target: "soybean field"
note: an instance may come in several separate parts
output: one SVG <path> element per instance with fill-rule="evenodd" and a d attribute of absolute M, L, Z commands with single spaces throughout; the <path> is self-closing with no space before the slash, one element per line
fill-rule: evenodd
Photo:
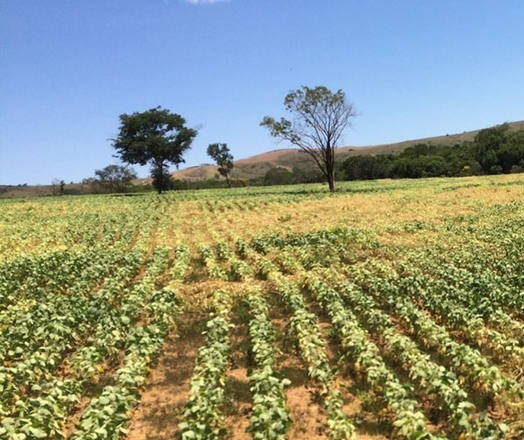
<path fill-rule="evenodd" d="M 332 196 L 322 184 L 118 195 L 52 197 L 0 200 L 0 439 L 424 439 L 524 439 L 524 174 L 506 176 L 343 182 Z"/>

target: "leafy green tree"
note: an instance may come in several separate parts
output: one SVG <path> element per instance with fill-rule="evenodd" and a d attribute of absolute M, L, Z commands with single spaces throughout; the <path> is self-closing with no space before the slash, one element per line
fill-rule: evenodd
<path fill-rule="evenodd" d="M 497 126 L 481 130 L 477 134 L 474 139 L 474 146 L 475 158 L 480 164 L 485 173 L 496 173 L 500 168 L 498 153 L 501 148 L 506 141 L 509 128 L 509 124 L 502 124 Z"/>
<path fill-rule="evenodd" d="M 510 131 L 508 124 L 490 128 L 479 131 L 473 142 L 465 142 L 453 145 L 440 145 L 419 143 L 407 148 L 398 154 L 379 154 L 375 156 L 365 155 L 349 156 L 342 164 L 343 177 L 349 180 L 391 177 L 392 178 L 410 178 L 444 176 L 456 176 L 518 172 L 524 170 L 524 130 Z"/>
<path fill-rule="evenodd" d="M 207 150 L 207 154 L 215 161 L 218 166 L 218 173 L 226 178 L 228 187 L 231 187 L 231 183 L 229 179 L 229 175 L 233 167 L 233 157 L 226 143 L 215 143 L 209 145 Z"/>
<path fill-rule="evenodd" d="M 507 134 L 504 143 L 502 144 L 497 152 L 497 156 L 498 162 L 504 173 L 509 173 L 521 168 L 524 157 L 524 130 L 519 130 Z"/>
<path fill-rule="evenodd" d="M 285 168 L 281 167 L 277 167 L 271 169 L 267 171 L 264 177 L 264 185 L 285 185 L 295 183 L 292 172 L 291 172 Z"/>
<path fill-rule="evenodd" d="M 370 179 L 376 178 L 374 170 L 375 171 L 377 160 L 374 156 L 368 155 L 357 155 L 355 156 L 350 156 L 343 162 L 342 166 L 345 176 L 344 176 L 347 180 L 351 180 Z"/>
<path fill-rule="evenodd" d="M 152 184 L 154 188 L 160 192 L 174 189 L 175 185 L 174 181 L 172 177 L 169 173 L 169 169 L 167 165 L 160 167 L 154 165 L 151 170 Z"/>
<path fill-rule="evenodd" d="M 353 104 L 347 103 L 345 93 L 341 90 L 333 92 L 324 86 L 319 86 L 312 88 L 303 85 L 301 88 L 290 92 L 284 99 L 284 106 L 294 117 L 293 121 L 283 118 L 278 121 L 268 116 L 264 117 L 260 125 L 268 128 L 272 136 L 289 142 L 298 147 L 310 156 L 327 180 L 331 192 L 335 191 L 335 151 L 345 129 L 349 127 L 352 119 L 356 114 Z"/>
<path fill-rule="evenodd" d="M 110 192 L 126 192 L 130 185 L 131 181 L 137 178 L 136 172 L 131 168 L 120 165 L 109 165 L 102 169 L 96 170 L 95 169 L 96 183 Z"/>
<path fill-rule="evenodd" d="M 185 151 L 189 149 L 194 138 L 197 134 L 196 130 L 186 127 L 186 122 L 183 117 L 159 106 L 141 113 L 121 114 L 120 119 L 119 135 L 113 142 L 113 146 L 117 151 L 117 155 L 122 161 L 130 164 L 151 165 L 154 186 L 160 194 L 165 188 L 166 174 L 169 170 L 169 164 L 174 164 L 178 167 L 185 160 L 181 157 Z"/>
<path fill-rule="evenodd" d="M 318 183 L 324 180 L 323 176 L 318 168 L 314 167 L 303 167 L 295 165 L 292 170 L 293 179 L 293 183 Z"/>

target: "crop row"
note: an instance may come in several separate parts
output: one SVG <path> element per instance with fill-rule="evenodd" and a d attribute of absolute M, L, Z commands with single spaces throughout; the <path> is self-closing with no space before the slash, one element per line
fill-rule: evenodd
<path fill-rule="evenodd" d="M 98 380 L 101 376 L 109 374 L 113 383 L 103 389 L 101 395 L 93 399 L 82 416 L 76 436 L 80 438 L 108 438 L 104 433 L 121 431 L 128 417 L 127 408 L 137 400 L 137 389 L 143 382 L 148 366 L 158 353 L 168 332 L 173 326 L 173 319 L 179 311 L 178 301 L 172 291 L 158 289 L 159 281 L 169 266 L 168 249 L 158 248 L 153 254 L 141 279 L 134 284 L 127 285 L 136 270 L 132 265 L 123 266 L 112 275 L 94 295 L 83 297 L 91 300 L 91 313 L 81 308 L 79 310 L 92 326 L 90 335 L 65 359 L 60 367 L 60 371 L 69 371 L 68 376 L 42 374 L 39 370 L 26 369 L 24 373 L 31 372 L 25 395 L 18 399 L 10 415 L 2 420 L 0 435 L 12 438 L 21 438 L 25 435 L 49 438 L 62 438 L 64 425 L 68 417 L 78 404 L 88 385 Z M 110 371 L 123 349 L 126 357 L 113 375 Z M 115 408 L 110 415 L 109 407 Z M 180 266 L 177 271 L 184 272 Z M 50 355 L 57 355 L 51 350 Z"/>
<path fill-rule="evenodd" d="M 223 417 L 222 409 L 224 402 L 225 373 L 229 360 L 230 346 L 228 333 L 231 326 L 229 319 L 232 304 L 230 295 L 226 292 L 217 289 L 214 294 L 213 300 L 215 312 L 215 316 L 206 323 L 206 340 L 204 345 L 200 348 L 191 380 L 190 391 L 183 415 L 183 422 L 179 425 L 183 439 L 218 439 L 224 434 Z"/>

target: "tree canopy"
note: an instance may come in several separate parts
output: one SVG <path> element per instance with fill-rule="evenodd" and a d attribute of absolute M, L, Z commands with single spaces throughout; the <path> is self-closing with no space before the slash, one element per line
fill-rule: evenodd
<path fill-rule="evenodd" d="M 485 173 L 496 173 L 502 171 L 509 172 L 508 166 L 501 166 L 501 159 L 499 154 L 507 140 L 509 128 L 508 124 L 502 124 L 500 125 L 484 129 L 479 131 L 474 140 L 474 152 L 477 160 Z"/>
<path fill-rule="evenodd" d="M 186 122 L 183 117 L 159 106 L 146 111 L 120 115 L 119 136 L 113 140 L 113 147 L 117 150 L 117 155 L 122 161 L 130 164 L 151 165 L 151 172 L 155 188 L 161 193 L 165 188 L 167 180 L 166 175 L 169 169 L 169 164 L 179 165 L 184 162 L 183 153 L 189 149 L 194 138 L 197 134 L 196 130 L 185 126 Z"/>
<path fill-rule="evenodd" d="M 335 174 L 335 151 L 345 129 L 350 125 L 352 118 L 357 115 L 352 104 L 347 102 L 345 94 L 342 90 L 333 92 L 324 86 L 319 86 L 312 88 L 303 85 L 301 88 L 290 92 L 284 99 L 284 106 L 295 118 L 291 121 L 281 117 L 280 122 L 269 116 L 264 117 L 260 125 L 268 128 L 272 136 L 289 142 L 309 154 L 327 180 L 331 193 L 335 190 L 334 182 Z"/>
<path fill-rule="evenodd" d="M 223 176 L 224 176 L 226 180 L 229 187 L 231 187 L 231 183 L 229 179 L 229 174 L 233 167 L 233 157 L 226 143 L 215 143 L 209 145 L 207 150 L 207 154 L 215 161 L 218 166 L 218 173 Z"/>
<path fill-rule="evenodd" d="M 524 129 L 514 130 L 507 123 L 479 131 L 473 140 L 453 145 L 443 145 L 424 143 L 419 143 L 409 147 L 399 153 L 391 154 L 363 155 L 348 156 L 341 166 L 342 177 L 349 180 L 362 179 L 431 177 L 444 176 L 457 176 L 524 172 Z"/>
<path fill-rule="evenodd" d="M 96 182 L 102 187 L 111 192 L 126 192 L 132 180 L 137 178 L 136 172 L 131 168 L 124 166 L 111 164 L 102 169 L 95 170 Z"/>

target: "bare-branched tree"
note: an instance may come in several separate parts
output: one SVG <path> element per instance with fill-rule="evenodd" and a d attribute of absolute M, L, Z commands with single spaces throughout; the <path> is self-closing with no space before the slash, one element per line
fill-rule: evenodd
<path fill-rule="evenodd" d="M 335 169 L 335 150 L 342 137 L 344 130 L 350 126 L 352 119 L 357 115 L 353 105 L 346 101 L 346 95 L 341 89 L 334 93 L 324 86 L 319 86 L 312 88 L 303 85 L 301 88 L 290 92 L 285 98 L 284 103 L 285 107 L 295 118 L 291 121 L 282 117 L 279 122 L 268 116 L 264 117 L 261 125 L 269 129 L 272 136 L 289 142 L 310 155 L 327 180 L 331 192 L 335 191 L 334 173 Z"/>

